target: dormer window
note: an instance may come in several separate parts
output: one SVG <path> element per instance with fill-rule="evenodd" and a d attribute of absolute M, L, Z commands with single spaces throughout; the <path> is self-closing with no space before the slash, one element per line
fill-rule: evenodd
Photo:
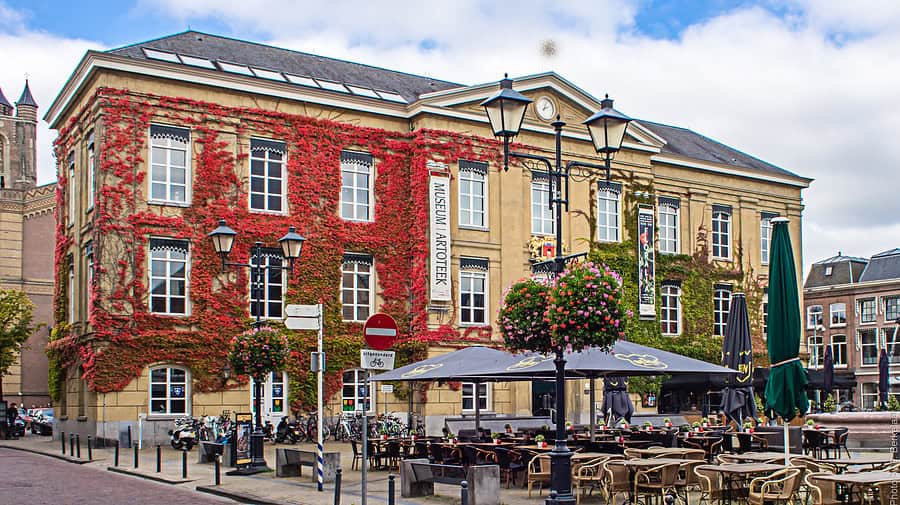
<path fill-rule="evenodd" d="M 831 266 L 826 266 L 825 269 L 825 276 L 831 276 L 833 271 L 833 267 Z"/>

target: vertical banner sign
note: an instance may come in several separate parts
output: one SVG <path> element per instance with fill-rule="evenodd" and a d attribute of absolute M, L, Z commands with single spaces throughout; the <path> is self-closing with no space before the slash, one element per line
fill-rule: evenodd
<path fill-rule="evenodd" d="M 430 163 L 428 165 L 431 172 L 429 188 L 430 206 L 430 297 L 432 301 L 451 301 L 450 240 L 450 178 L 446 170 L 446 164 Z M 444 167 L 444 171 L 435 171 L 440 167 Z"/>
<path fill-rule="evenodd" d="M 249 465 L 251 463 L 250 442 L 250 437 L 252 430 L 252 414 L 248 413 L 237 413 L 235 416 L 235 431 L 234 435 L 235 445 L 235 462 L 238 467 Z"/>
<path fill-rule="evenodd" d="M 641 319 L 652 319 L 656 318 L 655 295 L 655 249 L 654 245 L 655 237 L 654 223 L 655 215 L 653 208 L 639 207 L 637 231 L 638 237 L 637 244 L 639 293 L 638 291 L 639 315 Z"/>

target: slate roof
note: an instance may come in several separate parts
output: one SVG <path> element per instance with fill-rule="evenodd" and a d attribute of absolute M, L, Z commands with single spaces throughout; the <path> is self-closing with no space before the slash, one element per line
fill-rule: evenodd
<path fill-rule="evenodd" d="M 0 89 L 0 106 L 5 106 L 11 108 L 12 104 L 8 101 L 2 92 L 2 89 Z"/>
<path fill-rule="evenodd" d="M 731 165 L 785 176 L 800 177 L 796 174 L 775 165 L 771 164 L 688 129 L 640 119 L 639 123 L 667 141 L 661 152 L 665 154 L 670 154 L 721 164 Z"/>
<path fill-rule="evenodd" d="M 27 106 L 38 107 L 38 105 L 33 97 L 27 80 L 26 81 L 25 86 L 23 90 L 22 94 L 15 104 L 18 106 L 26 105 Z"/>
<path fill-rule="evenodd" d="M 857 283 L 862 281 L 861 277 L 869 260 L 862 258 L 842 255 L 840 253 L 833 257 L 825 259 L 815 263 L 811 266 L 810 271 L 804 283 L 804 288 L 812 288 Z M 826 276 L 826 269 L 831 267 L 831 274 Z"/>
<path fill-rule="evenodd" d="M 900 249 L 896 248 L 874 255 L 871 259 L 862 275 L 861 280 L 863 282 L 887 280 L 896 279 L 900 280 Z"/>
<path fill-rule="evenodd" d="M 110 50 L 108 53 L 144 60 L 148 59 L 142 48 L 154 49 L 213 60 L 217 60 L 281 72 L 322 79 L 380 90 L 396 92 L 409 102 L 416 101 L 421 94 L 461 87 L 459 84 L 367 65 L 230 38 L 193 31 L 187 31 L 181 33 Z"/>

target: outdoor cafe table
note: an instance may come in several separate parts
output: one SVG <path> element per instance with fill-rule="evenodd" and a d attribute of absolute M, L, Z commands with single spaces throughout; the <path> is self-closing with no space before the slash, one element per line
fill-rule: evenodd
<path fill-rule="evenodd" d="M 724 488 L 727 503 L 733 499 L 734 481 L 735 477 L 740 477 L 744 482 L 749 477 L 764 474 L 772 473 L 776 471 L 784 469 L 784 464 L 756 463 L 734 463 L 730 464 L 711 465 L 703 467 L 709 470 L 718 472 L 723 474 Z"/>
<path fill-rule="evenodd" d="M 729 455 L 729 459 L 737 460 L 748 463 L 765 463 L 777 460 L 778 461 L 783 462 L 784 458 L 784 452 L 765 451 L 767 452 L 748 452 L 740 454 Z"/>
<path fill-rule="evenodd" d="M 685 455 L 697 450 L 692 448 L 681 448 L 663 447 L 655 446 L 657 447 L 652 447 L 637 449 L 633 450 L 643 457 L 648 457 L 652 458 L 659 455 L 667 455 L 679 457 L 683 457 Z"/>
<path fill-rule="evenodd" d="M 868 466 L 872 469 L 889 464 L 897 460 L 892 459 L 892 454 L 865 454 L 856 456 L 849 458 L 817 459 L 816 461 L 828 464 L 837 467 L 839 473 L 843 473 L 851 466 Z"/>
<path fill-rule="evenodd" d="M 821 480 L 830 481 L 841 484 L 847 487 L 847 492 L 841 495 L 841 499 L 845 502 L 852 498 L 855 486 L 864 489 L 877 483 L 886 481 L 895 482 L 900 482 L 900 473 L 895 472 L 877 471 L 867 471 L 865 472 L 846 473 L 830 475 L 822 475 L 818 477 Z"/>

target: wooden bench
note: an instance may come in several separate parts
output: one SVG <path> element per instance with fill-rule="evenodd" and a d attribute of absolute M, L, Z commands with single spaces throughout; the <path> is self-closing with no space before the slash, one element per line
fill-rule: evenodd
<path fill-rule="evenodd" d="M 316 451 L 287 448 L 276 448 L 276 477 L 283 477 L 302 476 L 302 466 L 308 466 L 312 468 L 310 474 L 313 482 L 317 482 L 316 469 Z M 335 478 L 336 470 L 340 465 L 340 452 L 323 452 L 323 482 L 333 482 Z"/>
<path fill-rule="evenodd" d="M 430 463 L 428 459 L 408 459 L 401 462 L 400 472 L 401 486 L 401 496 L 407 498 L 434 495 L 434 484 L 441 484 L 460 485 L 464 480 L 468 483 L 470 505 L 500 505 L 500 477 L 498 465 L 478 465 L 466 466 Z"/>

